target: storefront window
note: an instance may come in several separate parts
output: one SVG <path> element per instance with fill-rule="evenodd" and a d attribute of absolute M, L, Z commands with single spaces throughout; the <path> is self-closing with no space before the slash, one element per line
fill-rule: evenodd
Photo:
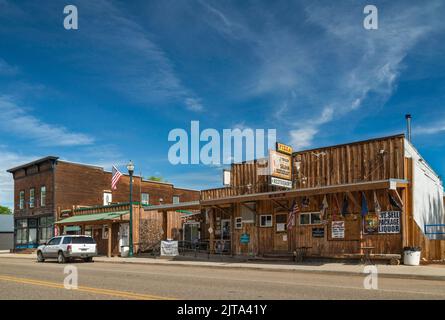
<path fill-rule="evenodd" d="M 53 237 L 53 231 L 54 217 L 50 216 L 46 217 L 41 217 L 39 220 L 39 243 L 42 244 L 46 242 L 51 238 Z"/>

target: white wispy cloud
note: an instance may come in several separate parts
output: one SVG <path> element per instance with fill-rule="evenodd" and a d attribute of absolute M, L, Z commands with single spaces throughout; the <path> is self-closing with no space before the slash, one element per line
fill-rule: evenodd
<path fill-rule="evenodd" d="M 82 36 L 84 40 L 94 46 L 94 50 L 84 54 L 77 54 L 75 58 L 80 64 L 91 65 L 91 59 L 96 60 L 94 70 L 99 71 L 95 76 L 100 76 L 104 84 L 123 94 L 126 98 L 134 102 L 151 106 L 162 104 L 180 104 L 190 111 L 200 112 L 205 109 L 201 98 L 183 83 L 175 69 L 176 67 L 165 51 L 155 40 L 155 36 L 138 22 L 135 18 L 114 2 L 105 0 L 99 0 L 92 2 L 88 1 L 84 7 L 85 22 L 82 26 Z"/>
<path fill-rule="evenodd" d="M 11 134 L 22 138 L 28 140 L 36 141 L 39 145 L 46 146 L 75 146 L 88 145 L 94 142 L 93 138 L 85 134 L 72 132 L 63 126 L 51 124 L 47 123 L 33 115 L 30 110 L 17 104 L 12 97 L 0 95 L 0 118 L 2 125 L 0 126 L 0 130 L 7 134 Z"/>
<path fill-rule="evenodd" d="M 433 135 L 445 132 L 445 121 L 440 121 L 442 122 L 431 123 L 427 125 L 421 126 L 417 126 L 413 128 L 413 134 L 416 135 Z"/>
<path fill-rule="evenodd" d="M 0 76 L 14 76 L 18 74 L 19 70 L 20 69 L 16 66 L 11 65 L 1 58 L 0 59 Z"/>
<path fill-rule="evenodd" d="M 7 170 L 21 164 L 25 163 L 30 162 L 36 159 L 37 157 L 18 154 L 10 151 L 6 150 L 4 146 L 0 146 L 0 205 L 4 205 L 13 208 L 13 179 L 11 174 L 5 171 Z"/>
<path fill-rule="evenodd" d="M 335 121 L 341 121 L 346 115 L 359 109 L 371 98 L 376 110 L 388 100 L 396 87 L 400 75 L 404 67 L 404 60 L 418 43 L 432 33 L 444 28 L 439 12 L 443 9 L 443 1 L 432 1 L 426 6 L 419 3 L 404 6 L 399 3 L 387 3 L 379 16 L 379 29 L 370 31 L 363 28 L 363 8 L 351 2 L 326 4 L 320 1 L 300 2 L 294 6 L 290 5 L 289 9 L 303 14 L 298 18 L 305 24 L 295 22 L 301 29 L 294 29 L 270 8 L 259 5 L 248 6 L 249 14 L 240 12 L 226 3 L 208 1 L 203 5 L 208 11 L 208 17 L 203 19 L 230 42 L 237 41 L 244 43 L 250 50 L 256 66 L 244 84 L 243 91 L 247 97 L 272 96 L 276 97 L 275 118 L 281 118 L 288 128 L 289 140 L 297 148 L 311 147 L 314 137 L 321 132 L 321 127 Z"/>

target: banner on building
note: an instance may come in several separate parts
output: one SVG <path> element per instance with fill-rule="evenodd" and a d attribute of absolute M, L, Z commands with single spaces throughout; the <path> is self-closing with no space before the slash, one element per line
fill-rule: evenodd
<path fill-rule="evenodd" d="M 334 239 L 344 239 L 345 235 L 345 222 L 343 221 L 332 221 L 331 230 L 331 237 Z"/>
<path fill-rule="evenodd" d="M 161 241 L 161 256 L 177 256 L 179 255 L 178 248 L 178 241 Z"/>

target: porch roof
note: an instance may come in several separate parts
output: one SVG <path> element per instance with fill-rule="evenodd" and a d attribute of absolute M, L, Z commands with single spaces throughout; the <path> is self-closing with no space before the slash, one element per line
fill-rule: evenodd
<path fill-rule="evenodd" d="M 335 193 L 372 190 L 386 189 L 393 190 L 399 187 L 406 187 L 410 181 L 397 179 L 388 179 L 385 180 L 362 182 L 338 185 L 325 186 L 313 188 L 306 188 L 267 192 L 241 195 L 225 197 L 213 199 L 202 199 L 200 202 L 201 206 L 208 206 L 235 203 L 248 202 L 260 200 L 277 199 L 282 199 L 305 196 L 329 194 Z"/>
<path fill-rule="evenodd" d="M 56 224 L 75 224 L 87 222 L 102 221 L 108 221 L 117 219 L 121 217 L 126 214 L 129 214 L 129 211 L 120 211 L 118 212 L 111 212 L 92 214 L 77 215 L 57 221 Z"/>

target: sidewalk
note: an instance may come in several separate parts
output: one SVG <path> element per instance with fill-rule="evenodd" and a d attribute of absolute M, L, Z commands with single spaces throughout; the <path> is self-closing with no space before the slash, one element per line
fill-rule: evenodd
<path fill-rule="evenodd" d="M 266 271 L 285 272 L 304 272 L 324 274 L 349 275 L 363 275 L 365 266 L 360 264 L 332 263 L 301 263 L 297 264 L 282 262 L 277 263 L 271 262 L 265 262 L 261 263 L 255 262 L 250 262 L 228 261 L 218 262 L 182 260 L 171 259 L 151 258 L 143 258 L 139 257 L 129 258 L 112 257 L 114 258 L 102 257 L 96 257 L 93 261 L 103 263 L 137 264 L 140 265 L 157 265 L 212 268 L 227 269 L 246 269 Z M 429 280 L 436 280 L 445 281 L 445 265 L 438 265 L 416 266 L 409 266 L 401 265 L 397 266 L 387 265 L 376 265 L 379 277 Z M 2 253 L 0 256 L 0 265 L 2 258 L 33 259 L 37 259 L 34 254 L 20 254 Z"/>

